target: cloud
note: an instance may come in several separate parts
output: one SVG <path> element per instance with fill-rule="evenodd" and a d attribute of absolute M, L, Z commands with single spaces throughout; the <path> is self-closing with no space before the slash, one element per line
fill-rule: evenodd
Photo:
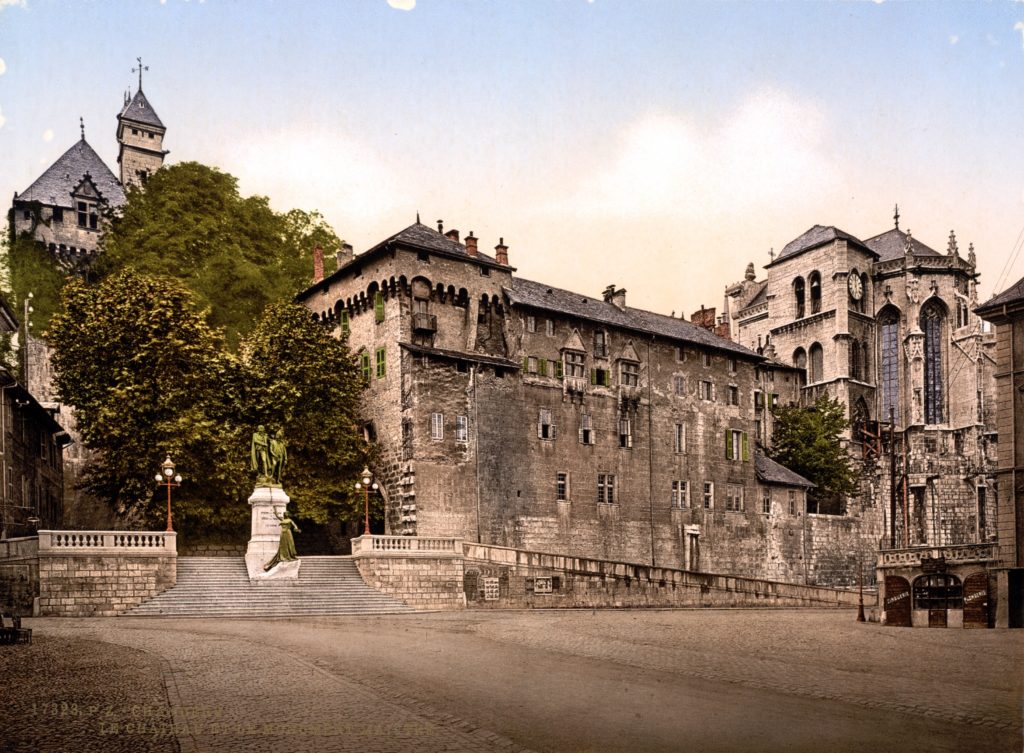
<path fill-rule="evenodd" d="M 320 210 L 340 232 L 370 224 L 383 217 L 395 207 L 410 204 L 404 184 L 376 152 L 343 133 L 324 130 L 301 131 L 290 129 L 256 134 L 228 150 L 223 168 L 238 177 L 243 192 L 270 196 L 273 207 L 279 211 L 295 208 Z"/>
<path fill-rule="evenodd" d="M 1022 47 L 1024 47 L 1024 21 L 1018 21 L 1013 28 L 1014 28 L 1015 32 L 1017 30 L 1021 31 L 1022 35 Z M 1024 0 L 1017 0 L 1021 2 L 1024 2 Z"/>
<path fill-rule="evenodd" d="M 957 44 L 959 40 L 959 36 L 957 35 L 950 35 L 949 37 L 949 41 L 950 45 L 955 45 Z"/>
<path fill-rule="evenodd" d="M 0 0 L 0 12 L 6 7 L 11 6 L 22 7 L 22 8 L 26 7 L 26 0 Z"/>
<path fill-rule="evenodd" d="M 825 119 L 814 105 L 800 101 L 782 91 L 766 88 L 756 92 L 712 128 L 701 128 L 681 115 L 650 114 L 634 122 L 622 137 L 617 156 L 600 172 L 587 178 L 572 194 L 567 208 L 580 214 L 629 218 L 669 216 L 692 219 L 728 216 L 741 211 L 780 205 L 828 190 L 839 171 L 824 143 L 826 132 Z"/>
<path fill-rule="evenodd" d="M 410 11 L 414 9 L 416 5 L 416 0 L 387 0 L 389 6 L 395 9 L 406 11 Z"/>
<path fill-rule="evenodd" d="M 42 133 L 42 138 L 44 142 L 49 142 L 53 141 L 54 137 L 54 131 L 51 129 L 47 129 Z"/>
<path fill-rule="evenodd" d="M 0 128 L 2 128 L 6 122 L 6 118 L 4 116 L 2 112 L 2 108 L 0 108 Z"/>
<path fill-rule="evenodd" d="M 6 64 L 2 57 L 1 59 L 0 57 L 0 75 L 3 75 L 6 71 Z"/>

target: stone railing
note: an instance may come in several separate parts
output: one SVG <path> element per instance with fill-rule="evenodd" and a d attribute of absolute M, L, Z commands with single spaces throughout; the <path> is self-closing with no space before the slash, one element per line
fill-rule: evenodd
<path fill-rule="evenodd" d="M 34 536 L 29 537 L 22 537 L 0 540 L 0 562 L 21 560 L 28 559 L 35 559 L 38 554 L 38 538 Z"/>
<path fill-rule="evenodd" d="M 176 556 L 176 532 L 94 531 L 40 531 L 38 535 L 38 551 L 42 556 L 95 554 L 102 555 L 161 556 Z"/>
<path fill-rule="evenodd" d="M 993 561 L 997 559 L 998 551 L 998 545 L 994 543 L 974 543 L 968 544 L 941 546 L 922 546 L 880 551 L 878 561 L 878 567 L 915 567 L 920 565 L 923 558 L 934 559 L 943 559 L 950 563 L 960 563 Z"/>
<path fill-rule="evenodd" d="M 431 537 L 391 536 L 374 535 L 368 536 L 364 535 L 358 538 L 352 539 L 352 555 L 397 553 L 404 554 L 420 554 L 428 556 L 449 555 L 462 556 L 462 544 L 460 539 L 453 538 Z"/>

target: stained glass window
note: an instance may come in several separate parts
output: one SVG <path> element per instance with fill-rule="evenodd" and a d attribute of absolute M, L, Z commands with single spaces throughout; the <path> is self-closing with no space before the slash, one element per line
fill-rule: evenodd
<path fill-rule="evenodd" d="M 891 410 L 895 422 L 899 423 L 900 419 L 899 388 L 899 318 L 895 312 L 888 311 L 880 319 L 881 380 L 882 394 L 882 420 L 889 420 Z"/>
<path fill-rule="evenodd" d="M 924 346 L 925 422 L 929 424 L 938 424 L 943 422 L 943 378 L 941 344 L 942 312 L 936 305 L 924 307 L 921 316 L 921 327 L 925 336 Z"/>

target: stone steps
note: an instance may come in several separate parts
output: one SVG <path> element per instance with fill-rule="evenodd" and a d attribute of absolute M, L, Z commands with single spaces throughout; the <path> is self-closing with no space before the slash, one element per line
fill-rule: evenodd
<path fill-rule="evenodd" d="M 167 591 L 126 612 L 126 616 L 237 617 L 283 617 L 301 615 L 389 614 L 414 611 L 410 606 L 365 585 L 350 557 L 313 556 L 302 557 L 298 579 L 290 581 L 270 581 L 250 582 L 243 557 L 179 557 L 177 561 L 177 584 Z"/>

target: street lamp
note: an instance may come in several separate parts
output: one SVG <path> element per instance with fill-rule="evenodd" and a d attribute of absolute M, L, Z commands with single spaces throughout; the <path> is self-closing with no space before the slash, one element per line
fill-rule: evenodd
<path fill-rule="evenodd" d="M 173 532 L 172 522 L 171 501 L 171 488 L 180 486 L 182 479 L 181 474 L 175 475 L 175 466 L 168 454 L 165 460 L 161 466 L 161 473 L 156 474 L 155 479 L 160 486 L 166 486 L 167 490 L 167 532 Z"/>
<path fill-rule="evenodd" d="M 375 492 L 379 489 L 378 484 L 373 479 L 373 474 L 365 465 L 361 475 L 361 481 L 356 481 L 355 486 L 357 491 L 361 489 L 364 491 L 365 509 L 365 522 L 364 535 L 370 535 L 369 518 L 369 494 L 371 489 Z"/>

